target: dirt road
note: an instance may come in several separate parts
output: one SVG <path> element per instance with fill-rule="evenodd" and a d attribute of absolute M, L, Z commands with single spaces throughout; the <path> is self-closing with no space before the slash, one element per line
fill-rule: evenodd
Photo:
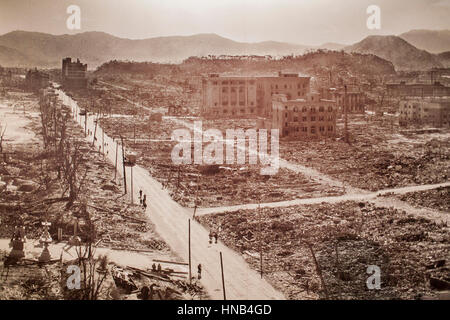
<path fill-rule="evenodd" d="M 387 196 L 380 197 L 381 195 L 392 194 L 403 194 L 411 192 L 431 190 L 437 188 L 450 186 L 450 182 L 437 184 L 413 186 L 405 187 L 401 188 L 381 190 L 376 192 L 366 193 L 350 193 L 339 196 L 322 197 L 299 199 L 285 201 L 256 204 L 249 204 L 207 208 L 201 208 L 196 210 L 196 216 L 236 211 L 239 210 L 252 210 L 257 209 L 259 205 L 262 208 L 268 208 L 285 207 L 297 205 L 307 205 L 325 203 L 337 203 L 347 201 L 369 201 L 381 207 L 392 207 L 400 210 L 404 210 L 409 213 L 436 221 L 450 223 L 450 214 L 427 208 L 417 208 L 410 205 L 405 202 L 393 197 Z"/>
<path fill-rule="evenodd" d="M 197 265 L 202 264 L 202 283 L 212 299 L 223 299 L 222 284 L 219 251 L 223 254 L 224 275 L 227 299 L 285 299 L 282 293 L 276 290 L 255 271 L 250 268 L 241 255 L 230 249 L 221 243 L 209 245 L 209 231 L 199 224 L 191 219 L 191 248 L 192 274 L 196 275 Z M 151 177 L 148 171 L 136 165 L 133 169 L 133 185 L 135 200 L 140 189 L 146 194 L 148 206 L 146 213 L 154 224 L 156 230 L 176 254 L 185 261 L 188 261 L 188 222 L 191 217 L 190 211 L 182 207 L 171 199 L 167 191 L 163 190 L 161 184 Z M 116 143 L 113 139 L 102 133 L 101 127 L 97 127 L 95 147 L 102 152 L 104 147 L 105 157 L 114 164 L 116 156 Z M 78 107 L 74 101 L 59 90 L 60 97 L 64 104 L 72 107 L 74 118 L 84 128 L 84 117 L 79 115 Z M 95 127 L 93 116 L 88 116 L 87 128 L 93 132 Z M 117 170 L 120 174 L 124 171 L 120 160 L 122 155 L 120 146 L 117 154 L 119 161 Z M 131 168 L 126 168 L 128 191 L 131 187 Z M 87 139 L 92 142 L 93 138 L 88 136 Z"/>

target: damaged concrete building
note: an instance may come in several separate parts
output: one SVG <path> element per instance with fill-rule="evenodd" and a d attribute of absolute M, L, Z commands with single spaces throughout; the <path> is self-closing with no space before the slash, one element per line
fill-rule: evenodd
<path fill-rule="evenodd" d="M 76 62 L 72 62 L 72 58 L 66 58 L 62 60 L 62 82 L 63 86 L 68 88 L 75 89 L 82 89 L 87 88 L 87 83 L 88 83 L 86 75 L 87 69 L 87 64 L 82 64 L 78 58 Z"/>
<path fill-rule="evenodd" d="M 399 112 L 399 122 L 400 126 L 415 125 L 431 126 L 437 128 L 446 127 L 450 127 L 450 98 L 442 98 L 435 97 L 431 98 L 425 98 L 407 99 L 400 101 Z"/>
<path fill-rule="evenodd" d="M 347 112 L 353 114 L 364 114 L 365 110 L 365 106 L 367 102 L 366 95 L 358 86 L 349 86 L 346 93 L 344 88 L 323 88 L 320 90 L 321 98 L 329 100 L 335 100 L 338 108 L 338 113 L 344 113 L 344 101 L 346 97 Z"/>
<path fill-rule="evenodd" d="M 218 74 L 211 74 L 202 80 L 202 105 L 201 112 L 204 117 L 225 118 L 241 118 L 263 116 L 270 116 L 272 109 L 272 95 L 279 94 L 285 94 L 288 100 L 295 99 L 305 99 L 310 90 L 310 77 L 305 76 L 301 76 L 297 73 L 287 73 L 279 72 L 277 76 L 222 76 Z"/>
<path fill-rule="evenodd" d="M 426 84 L 422 83 L 413 83 L 407 84 L 404 80 L 399 83 L 394 84 L 392 83 L 386 85 L 387 91 L 388 96 L 395 97 L 450 97 L 450 87 L 444 85 L 439 82 L 430 83 Z"/>
<path fill-rule="evenodd" d="M 306 99 L 295 99 L 289 100 L 286 95 L 280 94 L 274 95 L 273 99 L 272 116 L 267 122 L 266 128 L 279 129 L 280 137 L 288 139 L 317 139 L 329 137 L 334 137 L 336 133 L 336 113 L 337 109 L 335 100 L 321 99 L 320 94 L 316 93 L 312 93 L 307 95 Z"/>
<path fill-rule="evenodd" d="M 36 91 L 43 88 L 47 87 L 49 84 L 50 75 L 48 74 L 40 71 L 36 69 L 34 70 L 29 70 L 26 75 L 25 79 L 26 87 L 30 90 Z"/>

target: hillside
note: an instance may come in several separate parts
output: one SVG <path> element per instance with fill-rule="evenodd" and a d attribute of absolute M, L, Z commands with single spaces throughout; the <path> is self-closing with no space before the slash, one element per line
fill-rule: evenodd
<path fill-rule="evenodd" d="M 425 50 L 431 53 L 440 53 L 446 51 L 450 51 L 450 30 L 412 30 L 398 36 L 400 37 L 419 49 Z"/>
<path fill-rule="evenodd" d="M 300 45 L 270 41 L 255 43 L 248 43 L 238 42 L 212 34 L 201 34 L 190 36 L 181 36 L 161 37 L 138 40 L 123 39 L 101 32 L 88 32 L 72 35 L 52 35 L 43 33 L 15 31 L 4 35 L 0 36 L 0 45 L 21 52 L 20 57 L 27 57 L 26 61 L 28 66 L 32 66 L 37 62 L 43 67 L 60 67 L 62 57 L 70 56 L 79 58 L 88 64 L 89 68 L 94 68 L 107 61 L 116 59 L 121 60 L 164 62 L 179 62 L 191 56 L 219 55 L 223 54 L 230 55 L 284 55 L 301 53 L 308 47 Z M 11 61 L 5 61 L 5 65 L 12 65 L 15 61 L 11 55 Z"/>
<path fill-rule="evenodd" d="M 450 68 L 450 51 L 446 51 L 448 52 L 445 52 L 438 54 L 438 58 L 442 65 L 446 68 Z"/>
<path fill-rule="evenodd" d="M 443 67 L 438 58 L 438 57 L 426 51 L 418 49 L 400 37 L 394 36 L 369 36 L 361 41 L 353 45 L 344 48 L 345 51 L 349 52 L 368 53 L 373 54 L 392 62 L 397 70 L 426 70 L 433 67 Z"/>

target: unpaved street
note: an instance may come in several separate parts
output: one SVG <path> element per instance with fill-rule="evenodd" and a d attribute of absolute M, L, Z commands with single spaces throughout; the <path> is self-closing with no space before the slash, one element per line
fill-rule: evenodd
<path fill-rule="evenodd" d="M 251 269 L 241 256 L 221 243 L 210 245 L 208 241 L 209 231 L 191 219 L 191 238 L 192 274 L 196 276 L 197 265 L 202 264 L 202 282 L 212 299 L 223 299 L 219 251 L 223 254 L 224 273 L 227 299 L 284 299 L 283 294 L 276 290 L 255 271 Z M 133 168 L 133 185 L 135 202 L 140 188 L 147 197 L 147 214 L 155 226 L 156 230 L 176 254 L 184 261 L 188 261 L 188 222 L 191 217 L 190 211 L 182 207 L 170 198 L 167 192 L 163 190 L 161 184 L 151 177 L 145 169 L 137 166 Z M 97 148 L 104 143 L 106 157 L 115 164 L 116 150 L 116 143 L 112 138 L 102 134 L 101 128 L 97 126 L 97 140 L 95 144 Z M 84 127 L 84 117 L 80 116 L 77 104 L 63 93 L 59 91 L 60 97 L 64 103 L 72 107 L 77 122 Z M 94 116 L 88 116 L 87 128 L 93 132 L 95 131 Z M 120 174 L 124 171 L 120 160 L 122 157 L 121 148 L 118 148 L 118 170 Z M 130 168 L 127 168 L 127 185 L 129 192 L 131 187 L 130 174 Z M 87 138 L 92 142 L 92 136 Z"/>

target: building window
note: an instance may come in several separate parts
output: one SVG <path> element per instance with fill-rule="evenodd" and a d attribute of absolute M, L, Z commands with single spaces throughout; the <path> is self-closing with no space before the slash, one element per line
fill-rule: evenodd
<path fill-rule="evenodd" d="M 315 126 L 311 126 L 310 132 L 313 134 L 315 134 L 316 133 Z"/>
<path fill-rule="evenodd" d="M 320 126 L 319 129 L 320 132 L 324 132 L 325 130 L 326 129 L 322 126 Z"/>
<path fill-rule="evenodd" d="M 312 113 L 316 112 L 315 107 L 311 107 L 311 112 L 314 112 Z"/>
<path fill-rule="evenodd" d="M 315 117 L 313 115 L 311 118 L 311 121 L 315 121 Z"/>
<path fill-rule="evenodd" d="M 305 122 L 307 121 L 307 117 L 302 117 L 302 121 Z"/>
<path fill-rule="evenodd" d="M 294 122 L 298 122 L 298 117 L 294 117 Z"/>
<path fill-rule="evenodd" d="M 324 121 L 324 117 L 322 115 L 320 118 L 319 116 L 319 121 Z"/>
<path fill-rule="evenodd" d="M 303 107 L 302 110 L 302 112 L 307 112 L 307 108 L 305 107 Z"/>
<path fill-rule="evenodd" d="M 324 112 L 324 107 L 322 106 L 319 107 L 319 112 Z"/>

